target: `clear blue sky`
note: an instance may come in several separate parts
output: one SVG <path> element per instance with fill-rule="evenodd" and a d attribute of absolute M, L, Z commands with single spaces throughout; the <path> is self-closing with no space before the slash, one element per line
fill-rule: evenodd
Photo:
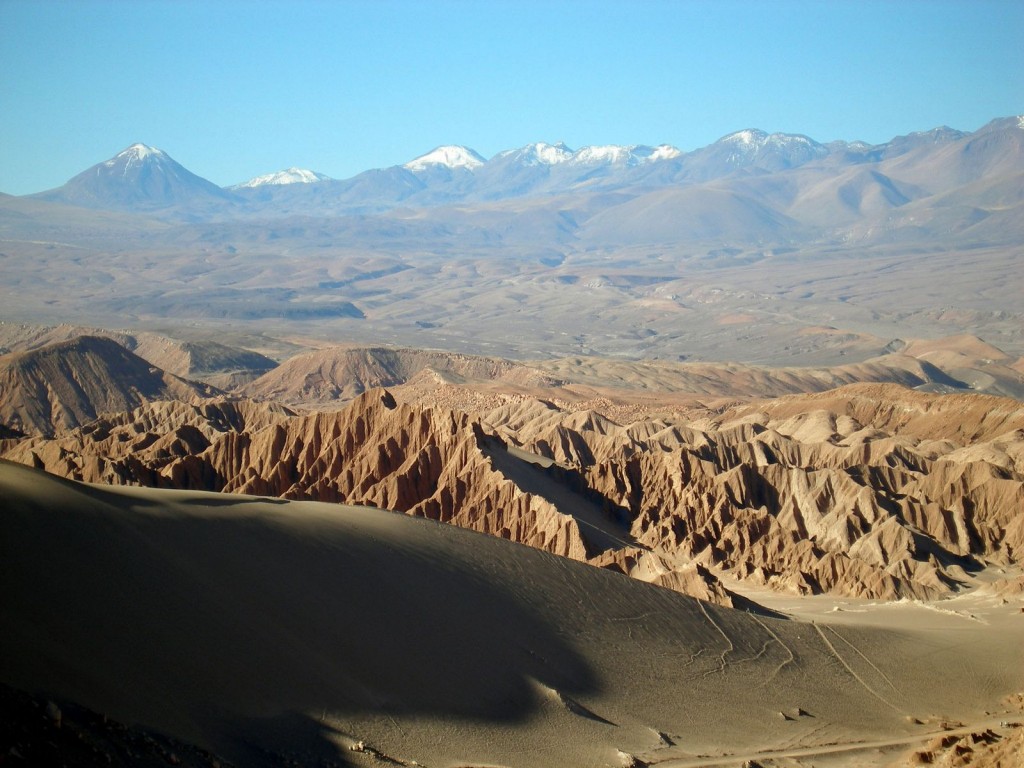
<path fill-rule="evenodd" d="M 743 127 L 802 133 L 824 142 L 839 138 L 881 142 L 900 134 L 945 125 L 973 131 L 992 118 L 1024 113 L 1024 2 L 1020 0 L 827 0 L 601 1 L 389 0 L 333 2 L 46 1 L 0 0 L 0 191 L 18 195 L 51 188 L 138 140 L 161 148 L 194 172 L 224 186 L 290 166 L 307 167 L 341 179 L 370 168 L 400 164 L 443 143 L 465 144 L 486 156 L 535 141 L 564 141 L 574 148 L 587 144 L 670 143 L 689 151 Z"/>

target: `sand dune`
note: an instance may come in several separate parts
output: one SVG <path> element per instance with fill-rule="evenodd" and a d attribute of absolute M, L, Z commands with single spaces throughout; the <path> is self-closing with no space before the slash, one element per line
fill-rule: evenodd
<path fill-rule="evenodd" d="M 77 702 L 125 722 L 147 726 L 204 746 L 242 765 L 270 764 L 272 752 L 308 765 L 327 757 L 343 765 L 374 765 L 372 754 L 348 749 L 359 742 L 408 765 L 619 766 L 635 755 L 646 762 L 805 748 L 882 739 L 927 739 L 941 718 L 974 723 L 1024 683 L 1020 622 L 987 627 L 940 614 L 915 622 L 911 605 L 896 612 L 917 627 L 891 630 L 865 624 L 785 621 L 729 610 L 491 537 L 379 510 L 208 494 L 83 486 L 5 462 L 0 466 L 3 506 L 0 552 L 5 587 L 0 609 L 0 680 L 19 688 Z"/>

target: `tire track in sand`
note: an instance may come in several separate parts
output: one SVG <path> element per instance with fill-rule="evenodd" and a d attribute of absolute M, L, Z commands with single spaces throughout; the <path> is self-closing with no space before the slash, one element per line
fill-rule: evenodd
<path fill-rule="evenodd" d="M 834 656 L 858 683 L 873 696 L 890 708 L 897 712 L 902 712 L 902 710 L 876 691 L 851 667 L 837 650 L 817 623 L 811 622 L 813 626 Z"/>

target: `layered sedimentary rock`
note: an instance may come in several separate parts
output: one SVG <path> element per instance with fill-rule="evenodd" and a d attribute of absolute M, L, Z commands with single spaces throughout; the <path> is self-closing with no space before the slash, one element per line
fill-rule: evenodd
<path fill-rule="evenodd" d="M 791 397 L 738 407 L 702 421 L 646 420 L 622 426 L 593 411 L 564 412 L 546 402 L 516 397 L 478 417 L 457 411 L 400 404 L 384 389 L 366 393 L 342 411 L 300 416 L 248 402 L 148 405 L 117 419 L 106 419 L 51 440 L 9 440 L 6 457 L 78 479 L 231 492 L 371 505 L 435 519 L 503 537 L 722 603 L 733 601 L 715 574 L 777 589 L 876 598 L 933 598 L 948 594 L 985 563 L 1020 563 L 1024 555 L 1024 410 L 1017 401 L 989 397 L 926 395 L 890 385 L 858 385 L 816 395 Z"/>

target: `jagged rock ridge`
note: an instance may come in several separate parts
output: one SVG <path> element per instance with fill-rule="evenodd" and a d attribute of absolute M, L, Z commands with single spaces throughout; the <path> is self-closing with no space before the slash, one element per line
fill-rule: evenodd
<path fill-rule="evenodd" d="M 716 418 L 689 424 L 649 419 L 624 427 L 594 412 L 565 413 L 541 401 L 518 398 L 478 419 L 461 412 L 401 405 L 384 389 L 362 395 L 343 411 L 297 416 L 253 404 L 147 405 L 128 416 L 100 421 L 54 440 L 21 440 L 9 445 L 5 457 L 76 479 L 232 492 L 372 505 L 423 516 L 499 536 L 721 602 L 732 600 L 714 574 L 780 589 L 880 598 L 932 598 L 949 594 L 985 563 L 1019 563 L 1024 549 L 1024 413 L 1015 401 L 977 396 L 929 396 L 893 386 L 861 385 L 813 396 L 796 396 L 730 411 Z"/>

